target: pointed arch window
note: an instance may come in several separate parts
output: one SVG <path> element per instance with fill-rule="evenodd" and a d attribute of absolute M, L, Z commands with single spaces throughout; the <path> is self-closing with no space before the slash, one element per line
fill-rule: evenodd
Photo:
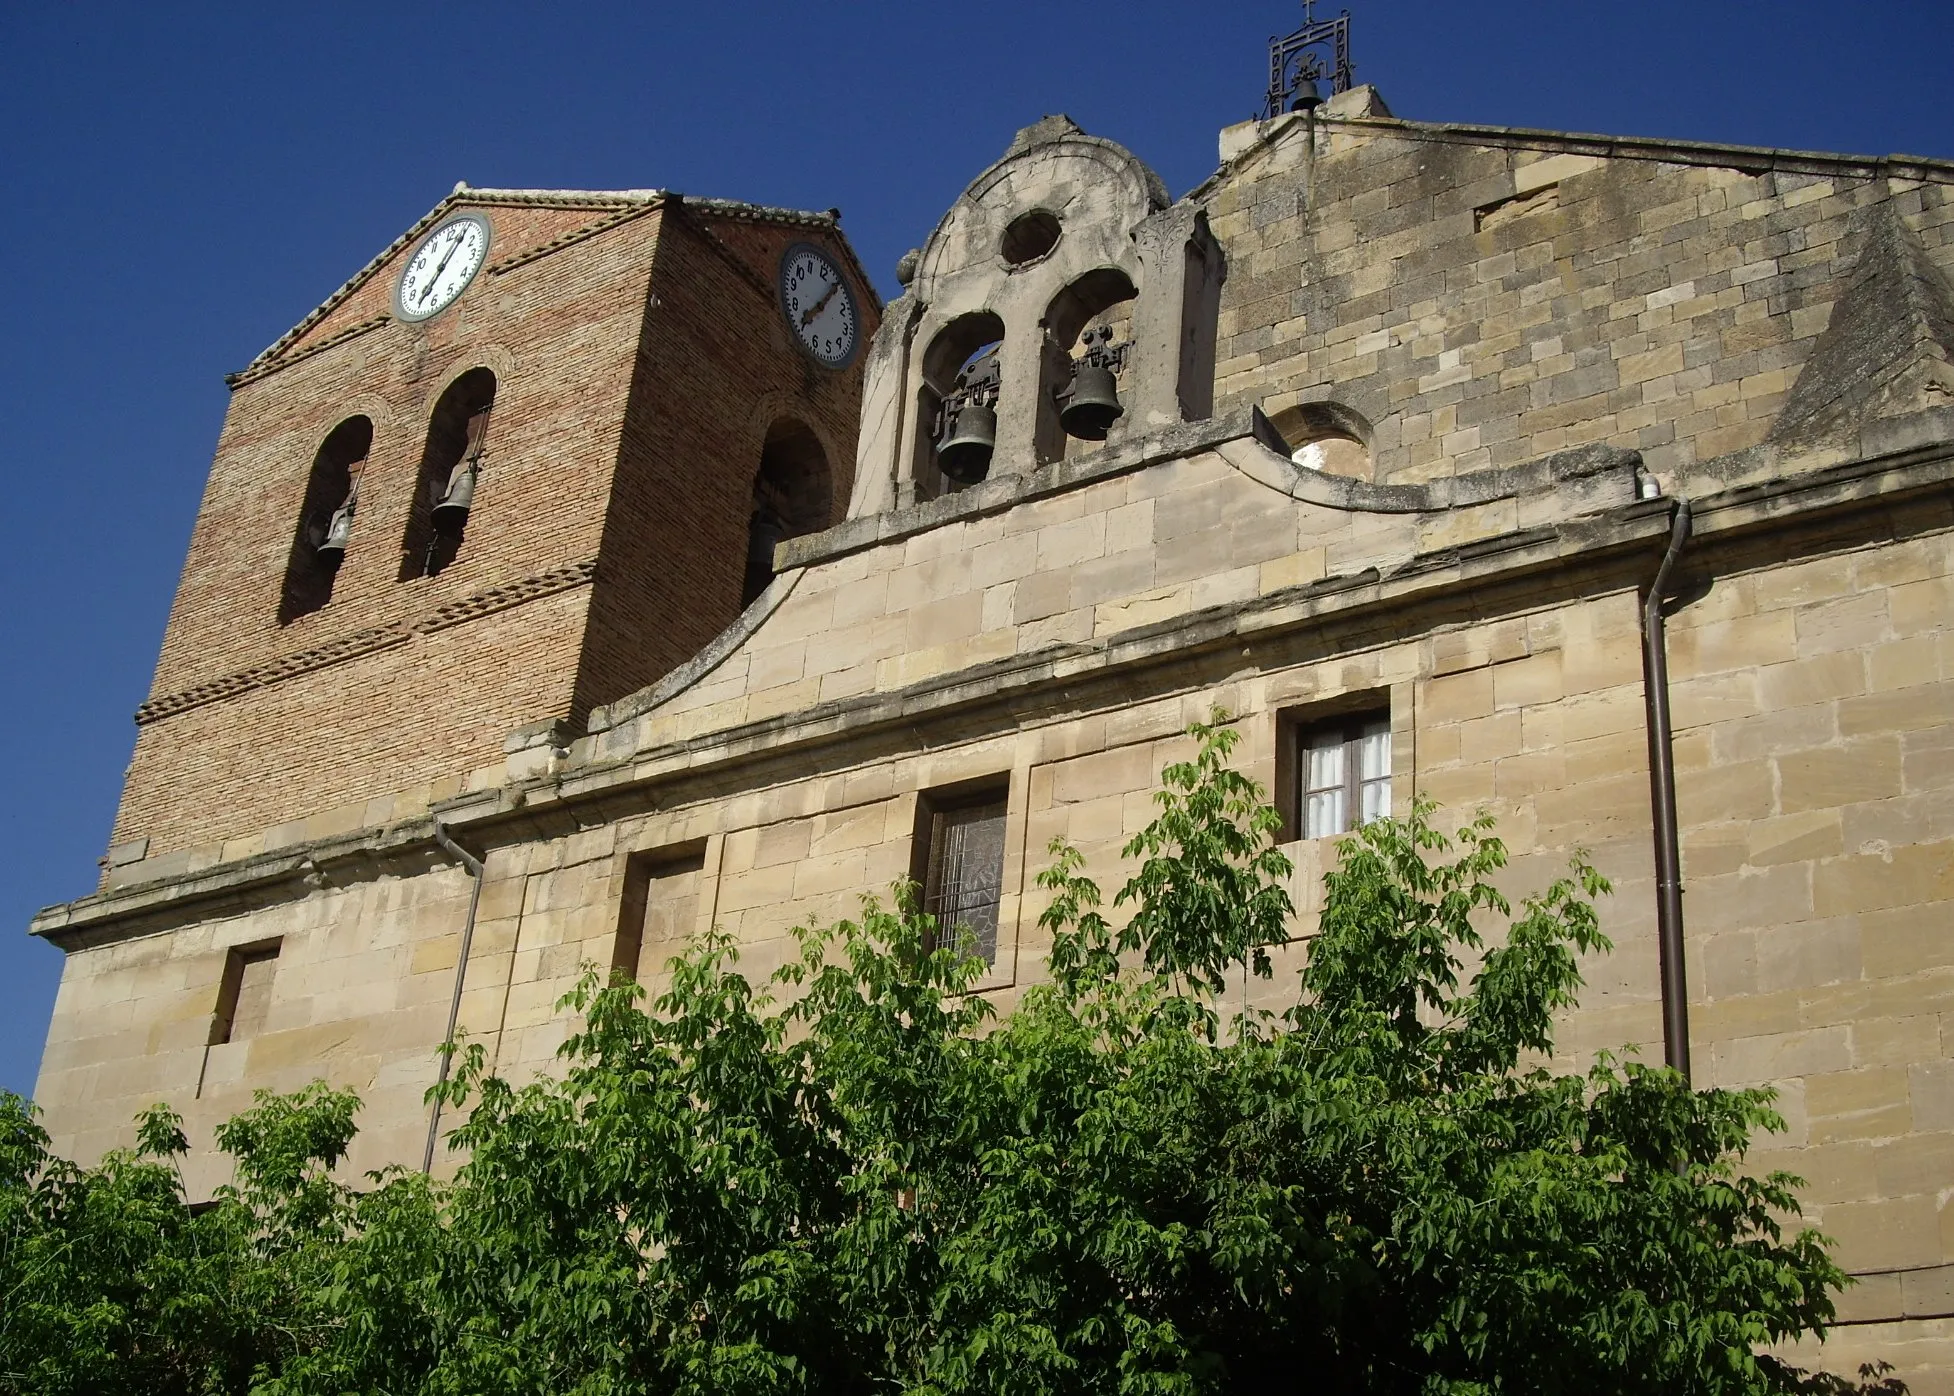
<path fill-rule="evenodd" d="M 370 418 L 363 415 L 346 418 L 328 434 L 315 455 L 288 556 L 279 602 L 278 621 L 281 626 L 322 608 L 329 602 L 344 555 L 352 539 L 358 502 L 359 480 L 371 447 L 373 428 Z"/>
<path fill-rule="evenodd" d="M 454 561 L 461 549 L 487 457 L 487 434 L 498 385 L 493 371 L 480 366 L 460 376 L 442 393 L 430 418 L 426 443 L 402 550 L 399 580 L 436 575 Z"/>

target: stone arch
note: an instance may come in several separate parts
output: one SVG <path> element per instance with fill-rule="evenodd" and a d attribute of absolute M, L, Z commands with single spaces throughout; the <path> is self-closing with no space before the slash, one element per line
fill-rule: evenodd
<path fill-rule="evenodd" d="M 1065 353 L 1094 316 L 1129 299 L 1132 352 L 1120 382 L 1120 435 L 1146 433 L 1212 414 L 1219 289 L 1227 269 L 1200 207 L 1191 200 L 1172 205 L 1159 178 L 1128 151 L 1053 115 L 1019 132 L 1004 156 L 970 183 L 904 268 L 905 293 L 891 305 L 867 356 L 851 518 L 929 500 L 948 488 L 936 467 L 935 417 L 961 355 L 938 344 L 968 317 L 983 316 L 994 327 L 962 348 L 998 341 L 996 442 L 989 475 L 1026 473 L 1063 458 L 1067 448 L 1051 393 L 1059 376 L 1072 377 Z"/>
<path fill-rule="evenodd" d="M 475 472 L 477 485 L 487 457 L 487 430 L 498 387 L 497 374 L 486 366 L 475 366 L 456 376 L 442 391 L 429 415 L 427 432 L 402 547 L 399 580 L 436 575 L 454 561 L 461 548 L 471 510 L 458 516 L 435 508 L 465 471 Z"/>
<path fill-rule="evenodd" d="M 827 453 L 811 428 L 794 418 L 782 417 L 769 426 L 754 475 L 747 553 L 741 600 L 742 610 L 760 596 L 774 577 L 773 558 L 778 543 L 828 527 L 833 515 L 833 479 Z"/>
<path fill-rule="evenodd" d="M 281 626 L 320 609 L 330 601 L 344 551 L 322 551 L 338 515 L 344 514 L 343 525 L 349 529 L 357 506 L 357 485 L 373 443 L 374 427 L 370 417 L 358 413 L 343 420 L 328 433 L 315 454 L 289 552 L 280 595 L 277 621 Z"/>
<path fill-rule="evenodd" d="M 1291 461 L 1298 466 L 1325 474 L 1370 482 L 1374 480 L 1371 423 L 1355 410 L 1342 403 L 1324 401 L 1295 404 L 1271 415 L 1268 419 L 1287 445 Z"/>
<path fill-rule="evenodd" d="M 914 448 L 911 469 L 917 499 L 932 498 L 961 488 L 942 474 L 936 463 L 937 414 L 945 397 L 954 390 L 959 373 L 980 354 L 1001 347 L 1006 331 L 1003 319 L 991 310 L 979 310 L 956 316 L 936 331 L 922 353 L 914 403 Z"/>
<path fill-rule="evenodd" d="M 1070 385 L 1080 337 L 1089 326 L 1101 325 L 1112 331 L 1112 343 L 1131 339 L 1132 306 L 1138 292 L 1131 277 L 1120 268 L 1102 266 L 1089 270 L 1060 289 L 1049 302 L 1041 321 L 1046 341 L 1037 400 L 1039 418 L 1034 439 L 1037 464 L 1044 465 L 1063 459 L 1074 447 L 1060 423 L 1060 396 Z"/>

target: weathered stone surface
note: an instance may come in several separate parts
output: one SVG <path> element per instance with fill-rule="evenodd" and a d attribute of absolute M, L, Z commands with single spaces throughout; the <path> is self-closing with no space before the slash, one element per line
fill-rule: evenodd
<path fill-rule="evenodd" d="M 1372 95 L 1343 94 L 1309 123 L 1291 117 L 1225 134 L 1226 167 L 1175 205 L 1134 157 L 1056 117 L 1028 128 L 938 227 L 869 351 L 851 516 L 776 550 L 781 573 L 741 616 L 662 680 L 594 708 L 580 736 L 540 697 L 500 749 L 457 746 L 439 770 L 267 817 L 265 826 L 113 850 L 101 890 L 35 920 L 69 955 L 39 1090 L 58 1148 L 85 1158 L 127 1140 L 133 1110 L 162 1095 L 185 1107 L 197 1142 L 253 1088 L 324 1074 L 369 1093 L 357 1168 L 418 1159 L 427 1127 L 420 1100 L 459 974 L 462 1022 L 506 1073 L 546 1071 L 566 1028 L 552 1006 L 585 964 L 636 963 L 649 980 L 687 928 L 724 927 L 757 975 L 791 955 L 795 924 L 841 915 L 913 872 L 933 793 L 1001 791 L 1007 812 L 997 955 L 982 989 L 1006 1002 L 1041 972 L 1036 871 L 1051 837 L 1069 838 L 1112 886 L 1162 767 L 1188 753 L 1183 727 L 1220 704 L 1240 716 L 1244 767 L 1293 805 L 1283 734 L 1326 714 L 1389 710 L 1393 808 L 1435 798 L 1449 821 L 1492 812 L 1512 855 L 1510 891 L 1540 889 L 1583 848 L 1616 884 L 1600 913 L 1616 951 L 1583 964 L 1588 987 L 1561 1029 L 1559 1066 L 1578 1067 L 1600 1049 L 1662 1050 L 1640 605 L 1685 489 L 1697 521 L 1667 607 L 1693 1050 L 1702 1084 L 1775 1086 L 1788 1129 L 1752 1158 L 1806 1176 L 1808 1213 L 1867 1282 L 1848 1296 L 1825 1361 L 1885 1356 L 1922 1392 L 1954 1375 L 1954 1210 L 1943 1202 L 1954 1144 L 1954 921 L 1954 411 L 1932 406 L 1954 234 L 1949 167 L 1395 122 Z M 974 312 L 996 313 L 1013 356 L 992 478 L 950 493 L 924 468 L 934 336 Z M 1085 305 L 1136 341 L 1125 424 L 1092 450 L 1048 438 L 1041 318 Z M 207 1046 L 229 953 L 279 941 L 262 1031 Z M 1295 964 L 1312 928 L 1333 842 L 1294 840 Z M 435 841 L 436 820 L 486 863 L 472 947 L 459 964 L 468 876 Z M 1003 259 L 1003 230 L 1037 208 L 1059 214 L 1060 240 L 1018 264 Z M 1342 424 L 1338 470 L 1273 428 L 1272 420 Z M 322 741 L 359 744 L 364 716 L 308 711 Z M 1079 279 L 1112 268 L 1132 281 L 1132 302 L 1083 291 Z M 1212 358 L 1167 353 L 1212 320 Z M 450 654 L 523 673 L 523 650 Z M 340 378 L 310 381 L 321 414 L 339 410 Z M 216 1181 L 199 1151 L 192 1186 Z"/>
<path fill-rule="evenodd" d="M 1954 406 L 1954 290 L 1889 200 L 1857 211 L 1850 222 L 1861 245 L 1844 290 L 1771 427 L 1767 441 L 1806 447 L 1835 437 L 1856 449 L 1858 430 L 1870 420 Z"/>

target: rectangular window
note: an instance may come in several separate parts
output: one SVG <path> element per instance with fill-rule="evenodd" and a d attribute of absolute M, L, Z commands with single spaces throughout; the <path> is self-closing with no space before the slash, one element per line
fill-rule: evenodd
<path fill-rule="evenodd" d="M 212 1045 L 248 1040 L 262 1032 L 270 1002 L 274 971 L 280 948 L 278 941 L 254 946 L 234 948 L 229 953 L 220 987 L 218 1004 L 210 1036 Z"/>
<path fill-rule="evenodd" d="M 1292 837 L 1312 839 L 1339 834 L 1391 812 L 1391 725 L 1388 711 L 1371 710 L 1312 722 L 1287 722 L 1285 739 L 1293 745 L 1287 755 L 1290 772 Z"/>
<path fill-rule="evenodd" d="M 941 936 L 969 935 L 971 951 L 987 964 L 995 963 L 1003 876 L 1007 790 L 994 787 L 953 797 L 923 796 L 919 808 L 918 833 L 923 910 L 935 919 Z"/>
<path fill-rule="evenodd" d="M 680 849 L 665 849 L 633 856 L 627 867 L 624 901 L 614 948 L 613 971 L 638 981 L 660 972 L 696 928 L 704 863 L 704 845 L 700 844 Z"/>

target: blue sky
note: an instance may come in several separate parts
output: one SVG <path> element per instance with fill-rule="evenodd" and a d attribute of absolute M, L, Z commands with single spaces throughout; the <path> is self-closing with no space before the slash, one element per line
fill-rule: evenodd
<path fill-rule="evenodd" d="M 0 253 L 9 276 L 0 314 L 0 674 L 0 980 L 0 1088 L 30 1091 L 62 957 L 24 933 L 33 910 L 92 888 L 205 473 L 226 406 L 222 375 L 247 363 L 462 179 L 479 186 L 677 189 L 689 193 L 844 212 L 844 227 L 886 295 L 896 262 L 1021 125 L 1059 110 L 1153 163 L 1177 196 L 1212 171 L 1218 128 L 1247 117 L 1260 100 L 1268 36 L 1301 22 L 1294 0 L 1214 3 L 662 4 L 635 5 L 0 5 Z M 1457 5 L 1427 0 L 1353 0 L 1353 56 L 1400 116 L 1954 159 L 1946 83 L 1954 14 L 1944 0 L 1875 0 L 1857 5 L 1697 3 Z"/>

